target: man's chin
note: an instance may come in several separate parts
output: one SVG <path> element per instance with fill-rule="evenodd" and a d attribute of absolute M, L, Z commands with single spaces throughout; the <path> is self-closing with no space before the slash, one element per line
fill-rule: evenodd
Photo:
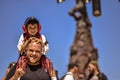
<path fill-rule="evenodd" d="M 29 64 L 34 65 L 38 65 L 39 63 L 40 62 L 33 61 L 29 61 Z"/>

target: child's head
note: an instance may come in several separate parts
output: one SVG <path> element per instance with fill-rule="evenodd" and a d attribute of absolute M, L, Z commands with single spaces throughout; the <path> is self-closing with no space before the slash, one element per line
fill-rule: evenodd
<path fill-rule="evenodd" d="M 34 17 L 29 17 L 25 20 L 23 28 L 24 32 L 30 35 L 30 36 L 34 36 L 38 33 L 39 33 L 41 27 L 38 20 Z"/>

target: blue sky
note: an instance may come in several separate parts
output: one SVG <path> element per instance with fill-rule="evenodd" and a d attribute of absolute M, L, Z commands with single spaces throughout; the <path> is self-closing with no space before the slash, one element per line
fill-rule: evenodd
<path fill-rule="evenodd" d="M 75 34 L 76 28 L 76 23 L 72 17 L 68 15 L 68 13 L 75 5 L 75 0 L 67 0 L 59 5 L 56 1 L 57 0 L 0 0 L 0 32 L 1 36 L 0 41 L 0 80 L 5 73 L 6 68 L 7 68 L 9 63 L 13 61 L 17 61 L 18 56 L 17 47 L 17 43 L 21 33 L 23 33 L 22 26 L 24 22 L 25 19 L 29 16 L 34 16 L 38 18 L 42 26 L 42 28 L 41 33 L 45 35 L 47 38 L 50 46 L 50 50 L 48 54 L 47 55 L 52 61 L 56 70 L 58 70 L 59 75 L 60 77 L 67 72 L 67 65 L 69 61 L 70 48 L 73 42 Z M 93 40 L 94 46 L 98 49 L 99 57 L 99 63 L 101 71 L 102 71 L 107 75 L 109 80 L 120 80 L 119 73 L 120 75 L 120 62 L 119 64 L 120 58 L 120 34 L 120 2 L 117 1 L 119 0 L 101 0 L 102 14 L 100 17 L 94 17 L 92 14 L 92 4 L 90 3 L 87 4 L 87 9 L 90 20 L 92 24 L 91 32 Z"/>

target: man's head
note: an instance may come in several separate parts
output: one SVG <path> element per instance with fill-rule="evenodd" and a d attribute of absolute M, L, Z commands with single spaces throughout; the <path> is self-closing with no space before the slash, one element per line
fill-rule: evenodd
<path fill-rule="evenodd" d="M 68 66 L 68 70 L 74 72 L 72 73 L 77 73 L 78 72 L 78 68 L 79 66 L 75 63 L 70 63 Z"/>
<path fill-rule="evenodd" d="M 15 66 L 16 62 L 11 62 L 8 67 L 9 68 L 11 69 L 12 68 Z"/>
<path fill-rule="evenodd" d="M 16 65 L 16 62 L 11 62 L 8 67 L 6 71 L 6 74 L 8 74 L 11 69 Z"/>
<path fill-rule="evenodd" d="M 35 36 L 38 32 L 39 34 L 39 32 L 41 28 L 41 27 L 38 20 L 34 17 L 29 17 L 25 20 L 23 28 L 24 32 L 30 34 L 28 35 Z"/>
<path fill-rule="evenodd" d="M 89 62 L 88 67 L 88 71 L 91 72 L 89 73 L 94 75 L 96 70 L 97 72 L 101 71 L 99 69 L 98 62 L 94 60 L 93 60 Z"/>
<path fill-rule="evenodd" d="M 37 65 L 41 62 L 40 61 L 42 55 L 42 51 L 43 43 L 41 39 L 35 38 L 31 38 L 28 40 L 28 44 L 26 46 L 26 50 L 25 48 L 26 54 L 26 56 L 28 60 L 28 64 L 33 65 Z"/>

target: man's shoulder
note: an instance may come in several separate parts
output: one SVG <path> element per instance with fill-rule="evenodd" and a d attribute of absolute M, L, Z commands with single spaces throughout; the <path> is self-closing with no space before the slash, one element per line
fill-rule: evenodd
<path fill-rule="evenodd" d="M 69 77 L 73 78 L 73 75 L 67 72 L 67 73 L 63 75 L 60 79 L 61 80 L 63 80 L 68 77 L 71 78 Z"/>
<path fill-rule="evenodd" d="M 105 73 L 101 72 L 100 73 L 98 77 L 101 79 L 99 80 L 108 80 L 108 79 Z"/>

